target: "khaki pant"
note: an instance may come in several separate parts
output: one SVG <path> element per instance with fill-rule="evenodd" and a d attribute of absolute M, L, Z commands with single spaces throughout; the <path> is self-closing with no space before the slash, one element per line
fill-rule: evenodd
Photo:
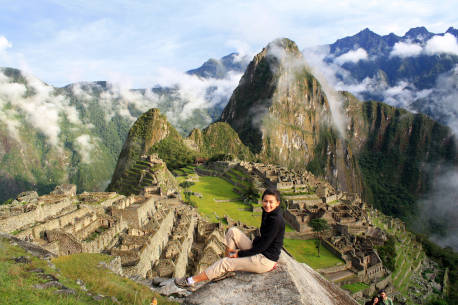
<path fill-rule="evenodd" d="M 244 271 L 256 273 L 263 273 L 272 270 L 277 263 L 267 258 L 262 254 L 255 254 L 257 255 L 239 258 L 230 258 L 226 257 L 219 260 L 209 267 L 204 271 L 209 279 L 211 280 L 221 276 L 227 272 L 234 271 Z M 225 237 L 226 239 L 226 246 L 231 249 L 249 250 L 252 246 L 252 241 L 242 232 L 236 228 L 230 228 L 227 232 Z"/>

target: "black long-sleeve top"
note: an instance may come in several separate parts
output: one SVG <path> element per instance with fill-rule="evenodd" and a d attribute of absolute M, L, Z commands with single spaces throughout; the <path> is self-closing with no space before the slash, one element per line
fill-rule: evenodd
<path fill-rule="evenodd" d="M 282 210 L 279 205 L 276 209 L 269 213 L 268 213 L 263 210 L 262 215 L 262 220 L 260 230 L 260 235 L 253 240 L 252 248 L 247 250 L 241 250 L 237 253 L 239 257 L 243 257 L 255 255 L 261 253 L 267 258 L 273 261 L 278 261 L 283 244 L 285 229 L 285 223 L 282 214 Z"/>

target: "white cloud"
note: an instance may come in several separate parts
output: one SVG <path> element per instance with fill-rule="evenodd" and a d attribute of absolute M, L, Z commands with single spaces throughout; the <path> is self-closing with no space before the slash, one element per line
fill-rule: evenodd
<path fill-rule="evenodd" d="M 190 118 L 194 111 L 217 106 L 224 107 L 238 83 L 242 74 L 238 73 L 230 72 L 223 79 L 204 78 L 171 69 L 159 68 L 157 73 L 151 78 L 154 85 L 173 89 L 166 95 L 156 94 L 153 90 L 148 89 L 143 92 L 128 89 L 129 86 L 122 83 L 110 83 L 106 91 L 103 91 L 97 101 L 105 109 L 105 119 L 109 120 L 116 114 L 120 115 L 128 119 L 133 123 L 136 118 L 131 114 L 130 110 L 132 106 L 142 112 L 144 112 L 151 108 L 167 108 L 165 114 L 170 122 L 181 132 L 179 123 Z M 83 89 L 84 83 L 82 84 L 73 84 L 72 89 L 73 93 L 80 99 L 84 101 L 88 101 L 94 98 L 89 91 Z M 207 115 L 206 120 L 207 124 L 211 123 L 211 117 Z M 241 60 L 246 60 L 243 55 Z"/>
<path fill-rule="evenodd" d="M 441 74 L 436 80 L 435 86 L 424 96 L 417 95 L 417 99 L 423 99 L 419 110 L 426 113 L 434 113 L 436 117 L 441 118 L 442 122 L 447 124 L 453 131 L 458 136 L 458 103 L 456 102 L 458 99 L 458 92 L 457 88 L 458 80 L 458 63 L 451 71 Z"/>
<path fill-rule="evenodd" d="M 323 88 L 328 99 L 330 105 L 333 121 L 341 136 L 345 137 L 345 126 L 347 122 L 347 119 L 342 108 L 343 100 L 336 90 L 339 90 L 338 82 L 336 75 L 338 73 L 349 76 L 347 72 L 335 63 L 327 63 L 324 61 L 325 57 L 329 55 L 329 46 L 323 46 L 321 47 L 309 48 L 304 50 L 303 54 L 305 61 L 313 74 L 319 81 Z"/>
<path fill-rule="evenodd" d="M 419 201 L 421 216 L 417 224 L 420 228 L 432 221 L 443 224 L 445 231 L 445 236 L 441 235 L 436 232 L 432 232 L 432 240 L 443 246 L 451 246 L 455 251 L 458 250 L 458 227 L 456 224 L 456 219 L 458 216 L 458 192 L 456 191 L 458 188 L 458 171 L 452 167 L 450 168 L 441 168 L 439 174 L 436 174 L 436 178 L 432 180 L 432 185 L 431 190 L 424 198 Z"/>
<path fill-rule="evenodd" d="M 12 46 L 12 44 L 5 38 L 7 37 L 1 36 L 0 37 L 0 53 L 6 51 L 7 48 L 11 48 Z"/>
<path fill-rule="evenodd" d="M 238 40 L 230 39 L 224 44 L 226 45 L 232 49 L 233 48 L 234 48 L 237 55 L 234 59 L 235 62 L 244 62 L 248 61 L 248 63 L 256 52 L 252 50 L 248 43 Z"/>
<path fill-rule="evenodd" d="M 452 34 L 448 33 L 444 34 L 446 35 L 440 36 L 438 35 L 433 37 L 429 40 L 427 42 L 425 48 L 425 53 L 430 54 L 449 53 L 454 55 L 458 55 L 458 45 L 457 40 Z"/>
<path fill-rule="evenodd" d="M 394 45 L 392 50 L 390 54 L 390 57 L 397 56 L 402 58 L 407 57 L 420 55 L 423 49 L 420 45 L 413 43 L 399 42 Z"/>
<path fill-rule="evenodd" d="M 21 126 L 21 125 L 18 120 L 15 119 L 15 116 L 17 116 L 17 112 L 11 109 L 2 109 L 0 108 L 0 123 L 6 124 L 6 127 L 9 135 L 10 135 L 15 139 L 19 141 L 20 139 L 19 130 Z M 1 107 L 2 102 L 0 98 L 0 105 Z"/>
<path fill-rule="evenodd" d="M 93 150 L 94 150 L 96 146 L 93 143 L 96 139 L 87 134 L 83 134 L 76 138 L 75 141 L 77 150 L 80 155 L 82 159 L 81 161 L 84 163 L 90 163 L 91 161 L 91 154 Z"/>
<path fill-rule="evenodd" d="M 227 102 L 233 91 L 237 85 L 242 75 L 241 73 L 229 72 L 225 78 L 221 79 L 205 78 L 201 78 L 195 75 L 189 75 L 185 73 L 171 69 L 161 68 L 156 78 L 159 86 L 166 87 L 172 87 L 178 89 L 177 93 L 182 103 L 180 112 L 166 114 L 171 122 L 177 119 L 186 119 L 196 110 L 220 105 L 224 106 Z"/>
<path fill-rule="evenodd" d="M 8 108 L 9 117 L 6 123 L 11 131 L 13 136 L 18 136 L 17 126 L 24 126 L 18 121 L 21 116 L 27 123 L 36 128 L 46 136 L 48 143 L 58 148 L 62 148 L 62 144 L 59 137 L 61 131 L 60 126 L 60 121 L 64 115 L 71 123 L 82 127 L 76 108 L 70 105 L 69 101 L 63 95 L 56 95 L 53 87 L 47 85 L 36 78 L 22 71 L 22 76 L 25 78 L 27 86 L 17 83 L 11 82 L 10 78 L 0 72 L 0 112 Z M 27 91 L 28 95 L 24 95 Z"/>
<path fill-rule="evenodd" d="M 337 57 L 335 60 L 337 63 L 342 64 L 346 62 L 349 62 L 356 63 L 361 60 L 366 60 L 368 59 L 368 55 L 366 51 L 362 48 L 358 48 L 357 50 L 352 50 Z"/>

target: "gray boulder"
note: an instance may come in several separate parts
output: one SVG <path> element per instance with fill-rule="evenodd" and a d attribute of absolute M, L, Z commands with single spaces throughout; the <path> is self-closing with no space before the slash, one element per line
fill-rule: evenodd
<path fill-rule="evenodd" d="M 288 304 L 295 305 L 301 304 L 306 305 L 359 305 L 356 301 L 340 288 L 327 280 L 307 265 L 299 263 L 283 251 L 279 261 L 279 265 L 276 270 L 262 274 L 256 274 L 241 272 L 237 272 L 235 276 L 221 281 L 205 285 L 186 298 L 183 304 L 192 305 L 227 305 L 231 304 L 244 305 L 284 305 Z"/>

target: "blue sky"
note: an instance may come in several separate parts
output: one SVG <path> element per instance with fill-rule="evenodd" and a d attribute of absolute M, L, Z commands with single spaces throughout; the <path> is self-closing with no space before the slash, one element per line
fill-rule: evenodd
<path fill-rule="evenodd" d="M 26 70 L 52 85 L 61 86 L 78 81 L 106 80 L 123 83 L 130 87 L 146 87 L 154 85 L 160 69 L 165 67 L 181 71 L 197 67 L 210 57 L 218 58 L 235 51 L 253 55 L 270 41 L 278 37 L 288 37 L 297 42 L 300 48 L 333 42 L 337 39 L 354 34 L 367 27 L 380 35 L 392 32 L 402 36 L 410 27 L 425 26 L 432 32 L 445 32 L 449 26 L 458 27 L 458 1 L 381 1 L 377 0 L 319 1 L 272 1 L 268 0 L 244 1 L 118 1 L 76 0 L 22 1 L 0 0 L 0 66 L 10 66 Z"/>

